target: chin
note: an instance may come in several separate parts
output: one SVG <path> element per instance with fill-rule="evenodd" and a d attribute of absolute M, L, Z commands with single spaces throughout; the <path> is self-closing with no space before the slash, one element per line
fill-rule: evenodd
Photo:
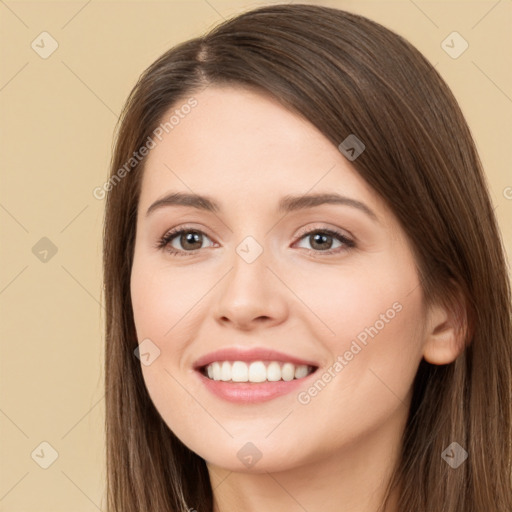
<path fill-rule="evenodd" d="M 217 445 L 216 449 L 213 453 L 210 447 L 205 447 L 205 450 L 196 451 L 210 466 L 222 468 L 233 472 L 254 474 L 273 473 L 290 470 L 305 463 L 303 459 L 304 451 L 302 458 L 297 458 L 297 443 L 293 442 L 289 439 L 290 443 L 289 447 L 283 446 L 280 441 L 276 447 L 277 438 L 271 442 L 267 439 L 249 441 L 247 436 L 244 441 L 232 440 L 224 445 Z"/>

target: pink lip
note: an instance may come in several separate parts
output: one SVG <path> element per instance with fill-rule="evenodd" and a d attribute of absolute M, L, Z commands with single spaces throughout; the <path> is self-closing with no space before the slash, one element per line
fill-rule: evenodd
<path fill-rule="evenodd" d="M 284 381 L 253 383 L 248 382 L 238 383 L 211 380 L 198 371 L 194 372 L 210 392 L 219 397 L 227 401 L 240 404 L 258 403 L 270 400 L 289 393 L 306 384 L 316 372 L 312 373 L 306 377 L 289 381 Z"/>
<path fill-rule="evenodd" d="M 228 347 L 228 348 L 217 350 L 199 358 L 192 366 L 197 370 L 215 361 L 243 361 L 247 362 L 258 361 L 267 361 L 290 362 L 296 365 L 306 365 L 318 367 L 318 363 L 308 360 L 304 360 L 288 354 L 271 349 L 258 347 L 247 349 L 236 347 Z"/>

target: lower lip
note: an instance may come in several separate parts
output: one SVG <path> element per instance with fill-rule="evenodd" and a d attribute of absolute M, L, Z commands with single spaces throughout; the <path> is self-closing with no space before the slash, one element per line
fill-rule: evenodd
<path fill-rule="evenodd" d="M 316 371 L 301 379 L 294 379 L 290 381 L 284 381 L 253 383 L 248 382 L 236 383 L 210 379 L 202 374 L 200 371 L 196 371 L 202 381 L 209 391 L 221 398 L 227 401 L 235 403 L 258 403 L 268 401 L 287 394 L 295 390 L 304 384 Z"/>

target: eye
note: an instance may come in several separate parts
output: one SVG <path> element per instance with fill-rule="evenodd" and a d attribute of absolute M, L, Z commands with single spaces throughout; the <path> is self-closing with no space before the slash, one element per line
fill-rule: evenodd
<path fill-rule="evenodd" d="M 183 227 L 172 230 L 167 233 L 158 241 L 157 246 L 158 249 L 164 250 L 174 255 L 179 255 L 194 254 L 197 250 L 201 249 L 204 237 L 208 238 L 202 231 L 195 229 L 184 227 Z M 176 249 L 172 244 L 175 241 L 180 244 L 181 248 Z"/>
<path fill-rule="evenodd" d="M 204 238 L 209 239 L 203 231 L 194 228 L 180 227 L 172 230 L 165 234 L 156 244 L 157 249 L 164 250 L 170 254 L 178 256 L 194 254 L 202 248 Z M 323 229 L 319 228 L 305 232 L 300 236 L 299 240 L 305 239 L 310 241 L 312 249 L 307 249 L 309 253 L 328 255 L 345 251 L 355 247 L 355 242 L 340 232 L 330 229 Z M 340 245 L 336 248 L 332 249 L 333 243 L 332 239 L 338 241 Z M 178 243 L 181 247 L 176 248 L 173 243 Z"/>
<path fill-rule="evenodd" d="M 319 252 L 327 255 L 341 252 L 355 247 L 354 241 L 350 239 L 342 233 L 335 230 L 327 229 L 319 229 L 311 230 L 303 234 L 300 238 L 300 240 L 308 240 L 313 249 L 308 249 L 308 252 L 318 254 Z M 333 243 L 332 238 L 340 242 L 339 248 L 332 249 Z"/>

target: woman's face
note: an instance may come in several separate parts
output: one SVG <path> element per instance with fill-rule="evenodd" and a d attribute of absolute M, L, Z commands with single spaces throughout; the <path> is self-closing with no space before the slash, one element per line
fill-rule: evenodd
<path fill-rule="evenodd" d="M 422 292 L 411 249 L 399 224 L 382 200 L 353 169 L 349 160 L 312 125 L 265 96 L 239 88 L 212 86 L 194 96 L 197 106 L 180 110 L 179 118 L 150 151 L 142 180 L 131 282 L 131 295 L 143 375 L 151 400 L 168 426 L 187 446 L 211 464 L 235 471 L 276 471 L 309 463 L 399 434 L 407 416 L 412 382 L 422 355 L 425 332 Z M 189 198 L 179 203 L 168 198 L 172 194 L 207 196 L 212 203 Z M 323 194 L 341 196 L 340 202 L 309 199 Z M 168 237 L 166 246 L 158 247 L 163 236 L 180 228 L 186 232 Z M 184 104 L 186 100 L 171 109 L 165 120 Z M 372 141 L 362 140 L 368 151 Z M 351 134 L 342 133 L 340 143 Z"/>

